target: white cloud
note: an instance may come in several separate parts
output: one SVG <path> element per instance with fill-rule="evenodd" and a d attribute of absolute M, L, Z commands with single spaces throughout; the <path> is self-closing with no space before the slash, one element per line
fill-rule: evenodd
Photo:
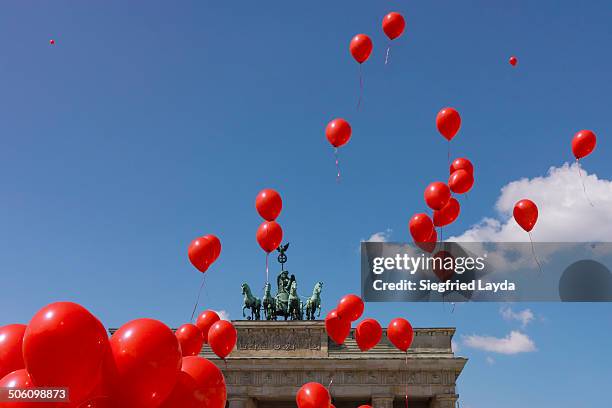
<path fill-rule="evenodd" d="M 459 344 L 454 340 L 451 340 L 451 348 L 453 352 L 454 353 L 455 353 L 459 352 L 460 348 Z"/>
<path fill-rule="evenodd" d="M 366 240 L 364 241 L 369 242 L 388 242 L 391 236 L 392 230 L 390 229 L 385 230 L 387 231 L 377 232 L 373 234 Z"/>
<path fill-rule="evenodd" d="M 510 355 L 513 354 L 536 351 L 536 347 L 534 342 L 527 335 L 517 331 L 512 331 L 510 334 L 503 338 L 498 338 L 490 336 L 469 335 L 463 337 L 463 345 L 484 351 Z"/>
<path fill-rule="evenodd" d="M 532 231 L 533 241 L 546 242 L 589 242 L 593 241 L 608 242 L 612 240 L 612 204 L 612 180 L 600 179 L 594 174 L 589 174 L 576 163 L 570 165 L 566 163 L 560 167 L 551 167 L 545 177 L 525 178 L 511 182 L 503 187 L 495 207 L 499 215 L 495 218 L 485 218 L 458 237 L 451 237 L 450 241 L 477 242 L 522 242 L 528 240 L 527 233 L 519 227 L 512 217 L 513 205 L 521 199 L 528 198 L 535 202 L 539 210 L 538 222 Z M 582 171 L 582 176 L 589 200 L 585 195 L 578 170 Z"/>
<path fill-rule="evenodd" d="M 488 356 L 486 357 L 486 361 L 489 365 L 493 365 L 495 362 L 495 361 L 492 357 Z"/>
<path fill-rule="evenodd" d="M 531 322 L 536 318 L 533 313 L 530 309 L 526 309 L 516 312 L 510 307 L 503 307 L 500 309 L 500 313 L 504 319 L 509 321 L 514 320 L 520 321 L 523 329 Z"/>
<path fill-rule="evenodd" d="M 230 316 L 228 312 L 224 310 L 217 310 L 216 312 L 219 316 L 221 320 L 225 320 L 230 321 Z"/>

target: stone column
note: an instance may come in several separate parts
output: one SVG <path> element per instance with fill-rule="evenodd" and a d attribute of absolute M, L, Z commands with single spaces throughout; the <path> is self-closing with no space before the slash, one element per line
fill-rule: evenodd
<path fill-rule="evenodd" d="M 229 397 L 228 398 L 229 408 L 255 408 L 258 406 L 257 405 L 254 399 L 252 398 L 240 396 L 231 396 Z"/>
<path fill-rule="evenodd" d="M 390 395 L 373 395 L 372 398 L 372 407 L 375 408 L 393 408 L 394 396 Z"/>
<path fill-rule="evenodd" d="M 430 404 L 430 408 L 455 408 L 456 402 L 459 396 L 455 394 L 437 394 L 432 397 Z"/>

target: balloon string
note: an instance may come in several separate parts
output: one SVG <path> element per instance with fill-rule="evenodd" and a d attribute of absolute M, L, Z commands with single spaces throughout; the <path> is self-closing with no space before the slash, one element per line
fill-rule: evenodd
<path fill-rule="evenodd" d="M 337 173 L 336 181 L 339 182 L 340 182 L 340 176 L 341 178 L 340 172 L 339 161 L 339 157 L 338 148 L 336 147 L 335 146 L 334 151 L 335 162 Z"/>
<path fill-rule="evenodd" d="M 528 233 L 530 239 L 532 252 L 534 259 L 536 262 L 538 266 L 540 274 L 541 272 L 542 274 L 542 267 L 536 255 L 534 244 L 532 238 L 531 232 L 529 230 Z"/>
<path fill-rule="evenodd" d="M 391 48 L 390 44 L 389 44 L 386 51 L 385 64 L 386 65 L 388 64 L 390 53 L 390 48 Z"/>
<path fill-rule="evenodd" d="M 193 323 L 193 320 L 195 315 L 201 294 L 203 288 L 205 283 L 206 274 L 204 274 L 201 285 L 199 289 L 196 301 L 194 305 L 190 321 Z"/>
<path fill-rule="evenodd" d="M 266 283 L 269 283 L 269 252 L 267 252 L 266 255 Z"/>
<path fill-rule="evenodd" d="M 447 157 L 448 165 L 450 169 L 450 140 L 448 142 Z"/>
<path fill-rule="evenodd" d="M 405 358 L 406 374 L 405 393 L 405 407 L 408 408 L 408 351 L 406 350 Z"/>
<path fill-rule="evenodd" d="M 357 107 L 357 111 L 359 111 L 362 100 L 364 84 L 363 84 L 362 65 L 360 62 L 359 67 L 359 82 L 360 90 L 358 102 Z"/>
<path fill-rule="evenodd" d="M 590 199 L 587 193 L 586 188 L 582 174 L 580 164 L 577 158 L 576 160 L 577 166 L 580 179 L 582 184 L 583 190 L 585 197 L 589 203 L 591 207 L 595 207 L 593 203 Z"/>

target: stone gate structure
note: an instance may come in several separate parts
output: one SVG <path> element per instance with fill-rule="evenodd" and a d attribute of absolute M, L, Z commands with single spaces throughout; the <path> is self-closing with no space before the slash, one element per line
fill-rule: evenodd
<path fill-rule="evenodd" d="M 315 381 L 329 387 L 333 404 L 338 408 L 355 408 L 362 404 L 370 404 L 375 408 L 402 408 L 406 406 L 405 396 L 408 395 L 408 408 L 454 408 L 457 400 L 456 381 L 468 359 L 455 356 L 451 348 L 451 341 L 455 328 L 416 328 L 414 342 L 406 354 L 393 347 L 384 334 L 380 344 L 365 353 L 360 351 L 351 333 L 344 345 L 339 346 L 326 336 L 324 321 L 233 321 L 239 335 L 236 348 L 225 362 L 215 356 L 206 345 L 200 354 L 216 363 L 223 372 L 227 383 L 229 408 L 284 408 L 295 407 L 295 394 L 304 383 Z"/>

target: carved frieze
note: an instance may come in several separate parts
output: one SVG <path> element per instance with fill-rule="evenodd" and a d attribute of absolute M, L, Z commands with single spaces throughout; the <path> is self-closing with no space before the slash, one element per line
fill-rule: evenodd
<path fill-rule="evenodd" d="M 321 350 L 321 342 L 322 330 L 306 328 L 294 328 L 281 330 L 277 328 L 246 328 L 238 330 L 237 348 L 240 350 L 281 350 L 285 351 L 306 350 Z"/>
<path fill-rule="evenodd" d="M 328 385 L 333 378 L 333 386 L 340 385 L 402 385 L 406 384 L 415 385 L 452 385 L 451 377 L 444 372 L 436 371 L 420 371 L 416 372 L 387 370 L 371 371 L 342 370 L 338 371 L 306 371 L 287 368 L 287 370 L 260 370 L 254 371 L 232 370 L 223 370 L 227 385 L 239 385 L 243 386 L 254 385 L 277 386 L 300 386 L 307 382 L 315 381 Z"/>

